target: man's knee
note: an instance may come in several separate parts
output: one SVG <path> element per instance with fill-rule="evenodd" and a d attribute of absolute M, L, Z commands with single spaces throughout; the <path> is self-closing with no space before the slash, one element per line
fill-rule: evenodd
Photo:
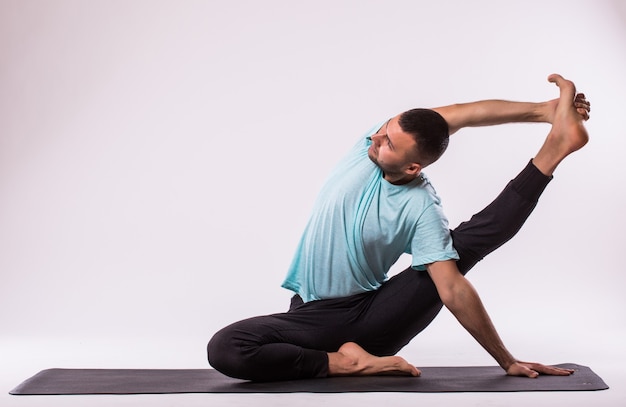
<path fill-rule="evenodd" d="M 228 327 L 219 331 L 212 337 L 207 346 L 207 355 L 209 364 L 215 369 L 226 375 L 233 377 L 239 376 L 236 370 L 237 366 L 241 366 L 240 356 L 235 343 L 235 339 L 232 330 Z"/>
<path fill-rule="evenodd" d="M 207 355 L 209 364 L 215 369 L 228 376 L 246 380 L 257 380 L 258 373 L 257 356 L 260 349 L 263 344 L 262 339 L 262 334 L 256 331 L 258 327 L 255 323 L 255 319 L 250 319 L 237 322 L 224 328 L 216 333 L 211 339 L 207 346 Z"/>

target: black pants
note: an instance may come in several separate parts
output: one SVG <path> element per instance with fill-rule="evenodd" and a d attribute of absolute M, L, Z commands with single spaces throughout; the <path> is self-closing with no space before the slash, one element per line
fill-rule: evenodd
<path fill-rule="evenodd" d="M 235 323 L 219 331 L 210 341 L 207 348 L 209 363 L 216 369 L 229 376 L 256 381 L 268 381 L 320 377 L 328 376 L 328 352 L 336 352 L 345 342 L 355 342 L 374 355 L 382 356 L 395 354 L 427 326 L 441 310 L 442 305 L 435 286 L 427 272 L 421 272 L 408 268 L 383 284 L 378 290 L 341 298 L 303 303 L 299 296 L 293 296 L 289 312 L 251 318 Z M 478 261 L 514 236 L 530 214 L 551 178 L 541 173 L 531 162 L 505 188 L 491 204 L 452 231 L 453 242 L 460 258 L 457 265 L 461 273 L 466 274 Z"/>

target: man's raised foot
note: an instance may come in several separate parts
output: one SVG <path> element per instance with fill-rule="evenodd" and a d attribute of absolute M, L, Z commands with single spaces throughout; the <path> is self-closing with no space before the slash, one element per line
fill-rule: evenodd
<path fill-rule="evenodd" d="M 556 84 L 560 90 L 560 95 L 557 106 L 555 111 L 551 129 L 542 147 L 533 160 L 533 162 L 538 169 L 546 175 L 551 175 L 564 158 L 583 147 L 589 140 L 588 134 L 583 124 L 583 120 L 589 117 L 587 115 L 583 115 L 577 110 L 580 108 L 575 105 L 576 89 L 574 83 L 557 74 L 553 74 L 548 77 L 549 81 Z"/>

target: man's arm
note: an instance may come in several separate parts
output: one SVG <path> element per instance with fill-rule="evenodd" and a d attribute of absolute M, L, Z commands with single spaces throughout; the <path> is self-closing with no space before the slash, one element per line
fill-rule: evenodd
<path fill-rule="evenodd" d="M 434 108 L 432 110 L 436 111 L 445 119 L 449 126 L 449 132 L 452 134 L 464 127 L 472 127 L 487 126 L 511 123 L 524 123 L 535 122 L 552 123 L 559 99 L 536 103 L 530 102 L 519 102 L 500 100 L 486 100 L 468 103 L 464 103 Z M 583 120 L 589 120 L 590 104 L 582 93 L 577 93 L 573 102 L 579 114 Z"/>
<path fill-rule="evenodd" d="M 436 286 L 441 300 L 463 326 L 499 364 L 509 375 L 518 376 L 537 377 L 540 373 L 554 375 L 571 375 L 572 370 L 553 367 L 535 363 L 522 362 L 515 359 L 503 344 L 475 289 L 470 283 L 458 270 L 454 261 L 448 261 L 436 262 L 427 266 L 428 272 Z"/>
<path fill-rule="evenodd" d="M 484 100 L 475 102 L 457 104 L 434 108 L 432 109 L 440 114 L 448 122 L 450 134 L 452 134 L 464 127 L 470 127 L 487 126 L 518 122 L 551 122 L 552 118 L 551 113 L 553 113 L 556 106 L 555 101 L 544 102 L 540 103 L 524 102 L 517 102 L 501 100 Z"/>

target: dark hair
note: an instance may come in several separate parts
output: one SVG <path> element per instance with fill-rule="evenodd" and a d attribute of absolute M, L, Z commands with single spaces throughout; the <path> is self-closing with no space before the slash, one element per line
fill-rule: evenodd
<path fill-rule="evenodd" d="M 424 167 L 433 163 L 444 153 L 447 148 L 449 141 L 449 130 L 448 125 L 444 118 L 438 113 L 429 109 L 417 108 L 402 113 L 399 118 L 399 125 L 404 132 L 413 136 L 417 144 L 417 156 L 420 165 Z"/>

